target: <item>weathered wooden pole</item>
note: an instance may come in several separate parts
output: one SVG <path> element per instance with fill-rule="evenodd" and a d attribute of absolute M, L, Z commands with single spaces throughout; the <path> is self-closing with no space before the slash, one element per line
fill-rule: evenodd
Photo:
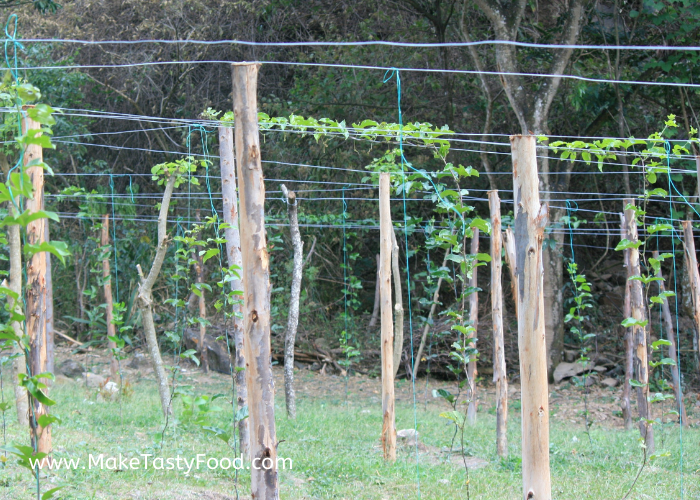
<path fill-rule="evenodd" d="M 693 232 L 692 225 L 692 221 L 683 221 L 682 224 L 684 232 L 684 241 L 686 265 L 689 274 L 688 279 L 689 279 L 693 308 L 693 314 L 696 334 L 700 337 L 700 274 L 698 270 L 698 264 Z M 698 349 L 698 355 L 700 355 L 700 341 L 695 345 Z"/>
<path fill-rule="evenodd" d="M 496 385 L 496 432 L 497 452 L 499 457 L 507 457 L 507 424 L 508 408 L 507 404 L 508 386 L 504 347 L 502 309 L 503 300 L 501 275 L 502 271 L 501 248 L 502 248 L 501 231 L 500 199 L 496 190 L 488 192 L 492 228 L 490 254 L 491 252 L 491 290 L 493 345 L 493 380 Z"/>
<path fill-rule="evenodd" d="M 625 364 L 625 379 L 623 382 L 623 390 L 621 400 L 621 407 L 624 424 L 626 430 L 632 430 L 631 391 L 630 381 L 634 375 L 634 362 L 632 332 L 632 327 L 624 328 Z M 623 249 L 623 260 L 624 266 L 627 271 L 627 279 L 625 283 L 625 291 L 623 305 L 623 319 L 631 317 L 630 284 L 629 277 L 633 275 L 630 273 L 629 256 L 629 249 Z M 621 223 L 621 240 L 627 239 L 627 226 L 624 213 L 620 213 Z"/>
<path fill-rule="evenodd" d="M 380 250 L 380 284 L 381 306 L 381 359 L 383 424 L 381 437 L 384 459 L 392 462 L 396 460 L 396 439 L 393 352 L 393 316 L 391 294 L 391 265 L 392 237 L 393 231 L 390 208 L 390 173 L 381 173 L 379 181 Z"/>
<path fill-rule="evenodd" d="M 523 500 L 551 500 L 551 487 L 549 459 L 549 422 L 547 356 L 545 339 L 542 248 L 545 227 L 548 221 L 548 205 L 540 205 L 536 155 L 536 136 L 515 135 L 510 137 L 512 153 L 515 221 L 514 225 L 516 286 L 518 305 L 518 337 L 519 343 L 522 416 L 522 454 Z"/>
<path fill-rule="evenodd" d="M 105 213 L 102 217 L 101 240 L 101 245 L 104 251 L 102 262 L 103 289 L 105 300 L 105 317 L 107 325 L 107 337 L 116 337 L 116 329 L 113 323 L 113 302 L 111 282 L 111 275 L 109 253 L 105 247 L 110 247 L 109 226 L 109 214 Z M 108 340 L 108 347 L 110 351 L 110 375 L 111 379 L 116 381 L 118 377 L 118 364 L 114 354 L 116 347 L 116 343 L 112 340 Z"/>
<path fill-rule="evenodd" d="M 208 350 L 206 344 L 206 306 L 205 291 L 201 286 L 204 282 L 204 268 L 203 255 L 199 254 L 202 247 L 196 246 L 194 253 L 195 279 L 195 283 L 200 285 L 198 299 L 198 304 L 199 322 L 198 326 L 199 330 L 198 339 L 198 347 L 202 369 L 204 373 L 209 373 Z M 201 224 L 200 210 L 197 208 L 195 218 L 197 225 Z M 196 241 L 200 239 L 200 232 L 198 231 L 195 236 Z"/>
<path fill-rule="evenodd" d="M 26 270 L 27 274 L 26 324 L 27 332 L 30 338 L 30 362 L 31 376 L 47 372 L 52 362 L 49 358 L 53 351 L 47 325 L 49 310 L 53 308 L 48 305 L 49 297 L 47 285 L 47 263 L 49 258 L 47 252 L 38 252 L 29 259 Z M 26 200 L 25 207 L 31 214 L 44 210 L 44 166 L 30 164 L 43 161 L 43 151 L 41 145 L 29 144 L 24 152 L 23 161 L 28 175 L 33 185 L 33 197 Z M 41 416 L 48 414 L 48 407 L 32 399 L 32 410 L 33 414 L 30 418 L 31 437 L 37 452 L 51 453 L 51 427 L 42 428 L 37 422 Z M 40 218 L 29 223 L 26 229 L 26 243 L 32 245 L 41 245 L 46 239 L 48 219 Z M 22 133 L 26 134 L 28 130 L 37 130 L 41 128 L 41 124 L 23 114 L 22 121 Z M 41 380 L 46 383 L 46 379 Z"/>
<path fill-rule="evenodd" d="M 235 169 L 233 128 L 221 126 L 219 130 L 220 164 L 222 180 L 223 216 L 226 226 L 224 232 L 226 240 L 228 266 L 235 273 L 231 283 L 232 292 L 236 295 L 230 309 L 231 315 L 232 334 L 235 349 L 234 374 L 238 412 L 247 406 L 247 392 L 245 368 L 244 343 L 244 332 L 241 297 L 243 296 L 241 247 L 239 226 L 237 188 Z M 250 458 L 250 444 L 247 418 L 238 419 L 238 428 L 240 451 L 244 457 Z"/>
<path fill-rule="evenodd" d="M 669 357 L 674 363 L 670 368 L 672 377 L 674 393 L 679 412 L 679 417 L 682 425 L 687 428 L 688 426 L 686 409 L 683 403 L 681 381 L 676 340 L 676 334 L 672 316 L 669 304 L 667 297 L 663 296 L 661 299 L 661 311 L 667 338 L 670 344 L 669 349 Z M 660 267 L 657 276 L 662 279 L 657 282 L 659 286 L 659 291 L 661 295 L 665 292 L 665 288 L 662 271 Z M 659 251 L 652 251 L 653 258 L 659 259 Z"/>
<path fill-rule="evenodd" d="M 274 382 L 271 365 L 269 256 L 267 250 L 265 223 L 265 190 L 261 160 L 257 111 L 257 76 L 260 65 L 256 63 L 233 63 L 233 86 L 235 125 L 235 147 L 237 168 L 240 185 L 240 232 L 244 297 L 243 317 L 244 321 L 244 353 L 246 362 L 246 380 L 248 391 L 249 428 L 251 432 L 250 450 L 251 456 L 251 496 L 256 499 L 270 500 L 279 498 L 277 459 L 277 443 L 274 413 Z"/>
<path fill-rule="evenodd" d="M 477 375 L 476 356 L 471 356 L 467 367 L 468 379 L 468 393 L 467 422 L 473 426 L 476 422 L 477 413 L 476 390 L 476 379 Z M 471 347 L 476 347 L 476 343 L 478 323 L 478 306 L 479 302 L 478 293 L 475 289 L 469 296 L 469 320 L 470 324 L 474 329 L 469 335 Z M 470 246 L 470 254 L 475 255 L 479 253 L 479 228 L 473 228 L 473 233 Z M 472 274 L 469 285 L 472 289 L 477 287 L 477 273 L 478 267 L 474 266 Z"/>
<path fill-rule="evenodd" d="M 634 351 L 634 377 L 640 384 L 636 387 L 638 412 L 640 418 L 639 425 L 640 433 L 645 442 L 646 451 L 649 455 L 654 453 L 654 442 L 653 427 L 647 422 L 651 418 L 648 399 L 649 393 L 649 384 L 647 333 L 646 327 L 642 324 L 646 319 L 646 307 L 644 301 L 644 293 L 641 280 L 628 278 L 630 286 L 630 295 L 631 317 L 636 323 L 631 326 L 632 333 L 631 338 Z M 638 242 L 637 222 L 633 199 L 625 199 L 625 218 L 627 230 L 627 239 L 632 242 Z M 641 275 L 638 248 L 632 247 L 629 250 L 629 262 L 628 275 L 632 277 Z"/>
<path fill-rule="evenodd" d="M 287 190 L 286 186 L 282 184 L 281 189 L 287 201 L 287 206 L 293 250 L 293 267 L 287 327 L 285 334 L 284 372 L 285 382 L 285 398 L 287 414 L 290 419 L 296 419 L 296 402 L 294 384 L 294 355 L 295 343 L 299 319 L 299 309 L 303 264 L 303 242 L 301 238 L 298 221 L 298 204 L 295 193 Z"/>

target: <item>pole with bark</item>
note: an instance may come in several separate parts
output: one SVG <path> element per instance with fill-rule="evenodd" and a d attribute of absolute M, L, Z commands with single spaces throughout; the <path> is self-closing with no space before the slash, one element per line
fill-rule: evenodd
<path fill-rule="evenodd" d="M 116 337 L 116 329 L 114 324 L 112 288 L 111 285 L 111 275 L 109 255 L 107 249 L 110 245 L 109 228 L 109 214 L 105 213 L 102 217 L 101 238 L 101 245 L 104 251 L 102 262 L 103 289 L 105 300 L 105 308 L 107 328 L 107 337 Z M 117 380 L 118 376 L 118 364 L 114 354 L 116 347 L 116 342 L 108 338 L 108 347 L 110 351 L 110 376 L 112 380 Z"/>
<path fill-rule="evenodd" d="M 299 230 L 297 209 L 298 205 L 295 193 L 287 190 L 286 186 L 282 183 L 281 188 L 283 194 L 287 200 L 287 206 L 293 250 L 293 268 L 290 301 L 288 315 L 287 330 L 285 336 L 285 357 L 284 361 L 285 395 L 287 414 L 290 419 L 296 419 L 296 406 L 294 384 L 294 352 L 299 316 L 299 306 L 302 276 L 303 256 L 303 243 Z"/>
<path fill-rule="evenodd" d="M 492 228 L 490 253 L 491 251 L 491 296 L 493 340 L 493 380 L 496 386 L 496 439 L 498 456 L 502 458 L 507 457 L 508 452 L 507 445 L 508 385 L 504 346 L 502 310 L 503 301 L 501 276 L 502 272 L 502 263 L 501 254 L 502 242 L 500 204 L 498 191 L 488 191 Z"/>
<path fill-rule="evenodd" d="M 226 242 L 228 266 L 235 275 L 231 282 L 231 291 L 235 294 L 231 309 L 232 336 L 234 341 L 235 355 L 233 374 L 236 389 L 238 414 L 242 414 L 247 406 L 247 390 L 245 368 L 244 337 L 241 296 L 243 296 L 241 243 L 240 238 L 238 210 L 237 187 L 235 169 L 233 128 L 221 126 L 219 130 L 220 160 L 222 181 L 223 217 L 226 225 L 224 232 Z M 239 418 L 237 423 L 238 429 L 240 450 L 244 457 L 250 458 L 250 444 L 247 418 Z"/>
<path fill-rule="evenodd" d="M 257 110 L 257 78 L 260 65 L 255 63 L 234 63 L 232 67 L 235 125 L 235 146 L 237 169 L 240 186 L 240 232 L 244 297 L 243 317 L 244 323 L 244 353 L 246 361 L 246 379 L 248 394 L 249 427 L 252 431 L 250 449 L 252 463 L 260 465 L 251 468 L 251 496 L 256 499 L 271 500 L 279 498 L 279 490 L 277 464 L 277 443 L 274 413 L 274 382 L 271 363 L 270 282 L 269 256 L 267 250 L 265 223 L 265 190 L 261 160 Z"/>
<path fill-rule="evenodd" d="M 171 397 L 168 382 L 157 339 L 153 315 L 153 302 L 152 289 L 160 273 L 166 254 L 168 246 L 167 227 L 167 219 L 169 207 L 177 176 L 176 172 L 170 174 L 166 182 L 158 219 L 158 244 L 155 256 L 148 275 L 144 276 L 141 266 L 137 264 L 137 269 L 140 279 L 136 300 L 137 306 L 141 312 L 142 324 L 150 357 L 158 388 L 162 411 L 165 418 L 172 414 Z"/>
<path fill-rule="evenodd" d="M 626 430 L 632 430 L 631 393 L 631 388 L 630 381 L 633 377 L 633 354 L 632 331 L 631 327 L 624 328 L 625 362 L 625 379 L 623 382 L 623 390 L 621 400 L 621 407 L 624 424 Z M 630 280 L 625 280 L 625 291 L 623 305 L 623 318 L 627 318 L 631 316 L 630 288 Z M 621 240 L 627 239 L 627 226 L 624 213 L 620 213 L 621 225 Z M 628 278 L 631 276 L 629 262 L 629 249 L 623 249 L 623 260 L 624 266 L 627 271 Z"/>
<path fill-rule="evenodd" d="M 514 179 L 514 201 L 515 217 L 514 228 L 516 265 L 516 284 L 518 300 L 518 338 L 520 361 L 522 432 L 522 470 L 524 499 L 551 500 L 551 485 L 549 459 L 549 421 L 547 355 L 545 337 L 545 317 L 544 313 L 542 244 L 544 239 L 544 230 L 548 221 L 548 205 L 540 205 L 536 153 L 536 137 L 531 135 L 510 136 Z"/>
<path fill-rule="evenodd" d="M 26 375 L 26 361 L 23 353 L 17 344 L 13 342 L 11 354 L 16 356 L 12 362 L 13 384 L 15 396 L 15 404 L 20 427 L 29 427 L 29 411 L 27 390 L 19 384 L 20 375 Z M 19 298 L 22 294 L 22 267 L 21 234 L 19 225 L 8 225 L 7 230 L 7 236 L 9 251 L 9 279 L 8 288 Z M 21 300 L 9 296 L 8 301 L 9 310 L 17 314 L 23 314 Z M 16 217 L 20 214 L 16 208 L 21 203 L 18 195 L 13 201 L 8 201 L 8 212 L 12 217 Z M 24 321 L 12 321 L 11 325 L 15 335 L 21 338 L 24 333 Z M 5 155 L 0 152 L 0 161 L 5 179 L 9 181 L 9 164 Z"/>
<path fill-rule="evenodd" d="M 391 291 L 391 259 L 393 231 L 390 208 L 390 173 L 381 173 L 379 181 L 380 250 L 381 323 L 381 359 L 383 424 L 381 437 L 384 459 L 392 462 L 396 460 L 396 439 L 393 354 L 393 325 Z"/>
<path fill-rule="evenodd" d="M 477 413 L 476 394 L 476 380 L 477 374 L 476 357 L 472 355 L 468 364 L 467 370 L 468 390 L 468 395 L 467 422 L 473 426 L 476 422 Z M 470 341 L 470 347 L 476 348 L 475 342 L 478 324 L 478 292 L 474 289 L 469 297 L 469 321 L 473 329 L 469 334 Z M 479 228 L 472 228 L 473 233 L 471 241 L 470 252 L 473 256 L 479 253 Z M 469 284 L 472 289 L 477 288 L 477 273 L 478 267 L 474 266 Z"/>
<path fill-rule="evenodd" d="M 640 418 L 639 425 L 640 433 L 645 442 L 647 454 L 654 454 L 654 441 L 653 428 L 649 422 L 651 416 L 648 398 L 649 394 L 649 378 L 647 332 L 645 325 L 646 317 L 646 309 L 644 301 L 644 294 L 641 281 L 631 278 L 641 275 L 639 255 L 638 249 L 634 246 L 629 248 L 629 257 L 628 280 L 630 284 L 631 328 L 632 333 L 631 338 L 633 350 L 634 377 L 638 383 L 636 388 L 638 413 Z M 633 199 L 625 199 L 625 217 L 627 229 L 627 239 L 631 242 L 638 242 L 638 237 L 636 215 Z"/>
<path fill-rule="evenodd" d="M 201 286 L 204 282 L 204 270 L 203 255 L 200 254 L 200 247 L 196 246 L 194 254 L 195 278 L 196 284 L 200 285 L 199 289 L 198 300 L 198 310 L 199 314 L 198 321 L 199 328 L 198 343 L 198 347 L 202 368 L 205 374 L 209 372 L 208 353 L 206 342 L 206 308 L 205 291 Z M 195 219 L 198 226 L 201 222 L 200 211 L 196 209 Z M 195 236 L 195 241 L 200 239 L 199 230 Z"/>
<path fill-rule="evenodd" d="M 49 252 L 37 252 L 27 261 L 26 329 L 29 336 L 29 364 L 32 375 L 46 373 L 53 362 L 48 359 L 53 352 L 52 341 L 48 329 L 48 315 L 53 308 L 47 303 L 50 299 L 47 285 Z M 25 201 L 25 208 L 30 214 L 44 210 L 44 167 L 35 163 L 43 161 L 43 151 L 41 146 L 34 144 L 28 144 L 23 157 L 24 165 L 33 187 L 33 197 Z M 42 428 L 38 423 L 41 417 L 48 414 L 48 407 L 33 399 L 31 409 L 33 413 L 30 423 L 32 442 L 37 452 L 49 454 L 51 450 L 51 427 Z M 39 218 L 29 223 L 26 228 L 26 244 L 39 246 L 46 241 L 48 218 Z M 21 120 L 23 134 L 30 130 L 39 130 L 42 125 L 25 115 Z M 46 379 L 40 380 L 46 384 Z"/>
<path fill-rule="evenodd" d="M 392 229 L 391 237 L 392 241 L 391 261 L 392 263 L 392 274 L 394 286 L 394 335 L 393 358 L 393 377 L 395 379 L 399 369 L 403 350 L 404 326 L 404 314 L 401 276 L 399 262 L 399 248 L 396 236 L 395 229 Z"/>
<path fill-rule="evenodd" d="M 698 270 L 698 264 L 693 232 L 692 225 L 692 221 L 683 221 L 682 225 L 684 233 L 685 261 L 689 276 L 688 276 L 693 307 L 693 317 L 696 334 L 700 336 L 700 274 Z M 700 341 L 694 347 L 698 348 L 698 355 L 700 355 Z"/>
<path fill-rule="evenodd" d="M 675 334 L 675 330 L 668 300 L 664 295 L 665 289 L 662 272 L 660 268 L 656 275 L 660 279 L 658 282 L 661 299 L 661 312 L 669 344 L 669 358 L 674 362 L 670 367 L 676 404 L 678 408 L 680 421 L 686 429 L 688 426 L 686 409 L 683 403 L 681 381 L 678 359 L 678 353 Z M 652 251 L 653 258 L 658 260 L 659 256 L 659 251 Z"/>

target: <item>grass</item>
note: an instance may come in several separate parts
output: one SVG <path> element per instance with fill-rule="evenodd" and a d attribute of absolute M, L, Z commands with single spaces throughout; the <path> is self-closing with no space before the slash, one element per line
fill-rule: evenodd
<path fill-rule="evenodd" d="M 422 447 L 416 464 L 415 446 L 401 446 L 396 464 L 384 464 L 378 439 L 382 422 L 378 380 L 352 376 L 346 404 L 343 379 L 304 371 L 297 373 L 298 419 L 290 422 L 285 415 L 281 379 L 277 378 L 278 398 L 276 404 L 278 448 L 279 456 L 293 459 L 293 469 L 279 472 L 282 499 L 320 498 L 371 499 L 419 498 L 417 481 L 420 477 L 420 499 L 466 498 L 467 488 L 462 460 L 445 461 L 455 427 L 438 414 L 450 408 L 442 401 L 432 399 L 424 406 L 422 381 L 416 414 Z M 121 414 L 118 402 L 99 401 L 94 390 L 72 381 L 57 382 L 51 393 L 58 403 L 54 411 L 63 420 L 53 428 L 54 458 L 79 457 L 85 465 L 90 455 L 137 457 L 142 454 L 193 459 L 200 452 L 212 457 L 233 456 L 226 443 L 184 418 L 182 400 L 175 400 L 176 421 L 169 426 L 161 448 L 158 442 L 163 428 L 155 383 L 147 378 L 134 382 L 134 395 L 123 400 Z M 551 468 L 554 499 L 621 499 L 630 487 L 639 468 L 642 456 L 637 432 L 593 425 L 591 446 L 580 422 L 553 417 L 551 427 Z M 165 470 L 130 470 L 120 471 L 79 469 L 54 471 L 41 478 L 42 491 L 62 484 L 61 499 L 236 499 L 233 471 L 198 469 L 189 474 Z M 471 462 L 482 466 L 469 470 L 471 499 L 520 499 L 520 412 L 512 408 L 509 420 L 509 460 L 499 460 L 495 454 L 495 418 L 490 411 L 492 396 L 484 392 L 477 425 L 466 429 L 465 440 Z M 629 499 L 681 499 L 679 429 L 676 425 L 657 430 L 657 450 L 671 453 L 646 467 Z M 684 499 L 700 498 L 700 430 L 696 427 L 683 432 L 683 477 Z M 15 464 L 10 455 L 6 467 L 0 470 L 0 499 L 31 499 L 36 488 L 29 471 Z M 397 385 L 397 429 L 414 428 L 414 411 L 410 385 L 404 381 Z M 181 382 L 192 384 L 194 394 L 230 393 L 230 380 L 224 376 L 204 377 L 197 373 Z M 210 412 L 206 418 L 210 425 L 230 429 L 230 408 L 223 397 L 214 403 L 221 411 Z M 7 442 L 27 443 L 27 431 L 18 427 L 13 409 L 7 412 Z M 249 498 L 249 472 L 244 470 L 238 476 L 240 498 Z"/>

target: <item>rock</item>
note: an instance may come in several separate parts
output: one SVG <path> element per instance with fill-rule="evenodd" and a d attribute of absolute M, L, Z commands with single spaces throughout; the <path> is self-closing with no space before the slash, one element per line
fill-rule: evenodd
<path fill-rule="evenodd" d="M 586 367 L 581 363 L 571 363 L 563 362 L 558 365 L 555 370 L 553 376 L 555 384 L 561 382 L 563 379 L 572 377 L 580 374 L 584 372 Z"/>
<path fill-rule="evenodd" d="M 592 374 L 590 375 L 585 377 L 585 386 L 588 387 L 595 385 L 598 381 L 597 375 L 596 374 Z"/>
<path fill-rule="evenodd" d="M 87 378 L 87 386 L 95 388 L 104 385 L 106 379 L 102 376 L 90 373 L 91 372 L 86 372 L 85 375 Z"/>
<path fill-rule="evenodd" d="M 574 362 L 578 356 L 579 354 L 577 351 L 573 350 L 564 350 L 564 355 L 566 362 Z"/>
<path fill-rule="evenodd" d="M 137 369 L 148 367 L 151 365 L 147 357 L 142 353 L 136 353 L 130 362 L 127 366 L 128 368 Z"/>
<path fill-rule="evenodd" d="M 204 340 L 204 344 L 207 350 L 209 369 L 220 373 L 231 374 L 231 360 L 224 340 L 218 342 L 214 336 L 206 334 Z M 199 353 L 199 331 L 192 329 L 186 329 L 184 333 L 184 338 L 187 349 L 196 349 Z"/>
<path fill-rule="evenodd" d="M 601 384 L 608 387 L 616 387 L 618 384 L 618 380 L 609 376 L 601 381 Z"/>
<path fill-rule="evenodd" d="M 597 372 L 602 373 L 607 371 L 607 368 L 604 366 L 596 366 L 592 369 Z"/>
<path fill-rule="evenodd" d="M 419 433 L 414 429 L 403 429 L 397 431 L 397 438 L 401 439 L 405 441 L 407 445 L 416 445 L 419 435 Z"/>
<path fill-rule="evenodd" d="M 81 378 L 85 370 L 84 366 L 77 362 L 71 358 L 69 358 L 59 365 L 58 370 L 59 374 L 63 375 L 69 378 Z"/>

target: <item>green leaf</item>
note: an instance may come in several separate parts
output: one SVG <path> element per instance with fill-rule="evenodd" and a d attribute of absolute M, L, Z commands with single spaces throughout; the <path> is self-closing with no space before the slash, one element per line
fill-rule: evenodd
<path fill-rule="evenodd" d="M 647 384 L 643 384 L 637 380 L 631 379 L 629 381 L 631 387 L 643 387 Z"/>
<path fill-rule="evenodd" d="M 72 255 L 65 242 L 55 241 L 50 242 L 43 242 L 39 245 L 25 244 L 24 249 L 27 260 L 37 253 L 46 251 L 56 256 L 65 266 L 65 257 Z"/>
<path fill-rule="evenodd" d="M 52 114 L 55 110 L 49 106 L 45 104 L 38 104 L 35 106 L 27 109 L 27 113 L 29 117 L 38 122 L 44 125 L 54 125 L 57 121 L 53 118 Z"/>
<path fill-rule="evenodd" d="M 491 260 L 492 260 L 490 255 L 485 253 L 477 253 L 476 256 L 477 260 L 483 262 L 491 262 Z"/>
<path fill-rule="evenodd" d="M 644 327 L 648 324 L 648 320 L 637 320 L 633 317 L 629 317 L 622 321 L 621 324 L 623 327 L 627 328 L 635 326 Z"/>
<path fill-rule="evenodd" d="M 618 244 L 615 249 L 617 251 L 633 248 L 637 249 L 643 243 L 639 241 L 634 241 L 634 242 L 626 239 L 622 239 Z"/>
<path fill-rule="evenodd" d="M 213 248 L 206 251 L 200 251 L 199 253 L 201 257 L 202 255 L 202 262 L 204 263 L 211 258 L 217 255 L 219 255 L 219 249 L 217 248 Z"/>

